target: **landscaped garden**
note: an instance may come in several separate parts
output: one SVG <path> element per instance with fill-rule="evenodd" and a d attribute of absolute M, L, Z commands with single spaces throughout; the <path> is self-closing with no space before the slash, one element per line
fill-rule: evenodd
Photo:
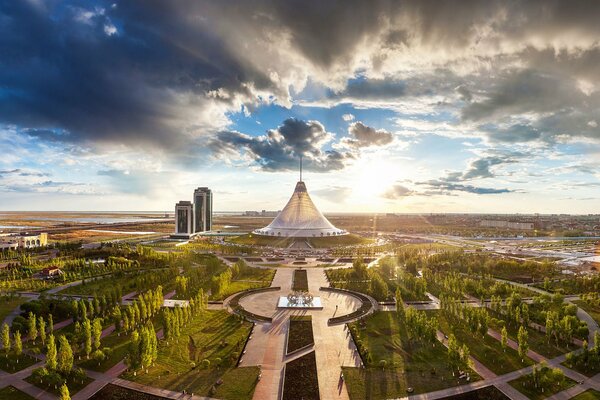
<path fill-rule="evenodd" d="M 0 296 L 0 322 L 4 320 L 10 313 L 27 300 L 27 299 L 22 297 L 16 296 Z"/>
<path fill-rule="evenodd" d="M 15 373 L 39 362 L 40 360 L 27 354 L 23 353 L 17 356 L 14 352 L 7 354 L 3 351 L 0 355 L 0 369 L 11 374 Z"/>
<path fill-rule="evenodd" d="M 482 335 L 474 332 L 464 325 L 449 322 L 447 317 L 442 313 L 435 311 L 430 311 L 429 313 L 436 315 L 439 322 L 440 330 L 447 335 L 453 334 L 459 342 L 465 343 L 468 347 L 472 356 L 479 361 L 496 374 L 500 375 L 529 366 L 533 364 L 532 360 L 527 357 L 521 358 L 517 351 L 508 346 L 503 347 L 500 341 L 490 336 L 486 333 Z"/>
<path fill-rule="evenodd" d="M 468 368 L 459 367 L 450 360 L 448 350 L 435 339 L 436 324 L 434 320 L 426 318 L 423 312 L 408 311 L 409 317 L 403 317 L 394 312 L 377 312 L 367 317 L 364 322 L 358 321 L 348 325 L 367 368 L 344 368 L 344 374 L 351 399 L 381 399 L 403 397 L 411 393 L 423 393 L 468 383 L 466 377 L 459 378 L 458 369 L 469 372 L 471 382 L 480 377 Z M 415 329 L 423 330 L 419 336 Z"/>
<path fill-rule="evenodd" d="M 509 382 L 509 384 L 532 400 L 539 400 L 544 399 L 556 393 L 563 391 L 576 384 L 576 382 L 564 376 L 563 372 L 557 368 L 551 368 L 543 364 L 535 366 L 533 372 L 530 374 L 519 377 L 519 378 Z"/>
<path fill-rule="evenodd" d="M 287 348 L 286 352 L 287 354 L 310 345 L 314 344 L 312 322 L 312 318 L 309 314 L 308 316 L 291 316 L 289 320 L 289 328 L 287 340 Z"/>
<path fill-rule="evenodd" d="M 140 383 L 181 392 L 185 390 L 196 395 L 216 397 L 217 393 L 234 393 L 233 399 L 250 399 L 257 380 L 258 370 L 236 369 L 236 364 L 252 325 L 247 322 L 241 322 L 239 318 L 224 311 L 205 310 L 200 314 L 192 317 L 188 324 L 181 327 L 180 336 L 161 341 L 154 365 L 135 374 L 130 371 L 125 374 L 125 378 Z"/>
<path fill-rule="evenodd" d="M 315 354 L 314 351 L 287 363 L 285 366 L 285 374 L 282 400 L 296 400 L 300 399 L 307 400 L 316 400 L 320 399 L 319 392 L 318 378 Z"/>

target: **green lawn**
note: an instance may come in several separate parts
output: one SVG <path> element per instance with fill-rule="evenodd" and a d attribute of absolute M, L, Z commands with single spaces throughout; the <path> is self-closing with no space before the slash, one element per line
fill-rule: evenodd
<path fill-rule="evenodd" d="M 592 389 L 590 389 L 572 398 L 571 400 L 600 400 L 600 392 L 597 391 Z"/>
<path fill-rule="evenodd" d="M 7 386 L 7 387 L 0 389 L 0 399 L 21 400 L 33 400 L 34 398 L 12 386 Z"/>
<path fill-rule="evenodd" d="M 251 399 L 258 371 L 235 371 L 236 354 L 240 351 L 250 331 L 252 324 L 247 322 L 241 323 L 238 318 L 222 310 L 217 311 L 207 310 L 201 315 L 194 318 L 187 326 L 182 329 L 181 335 L 177 340 L 173 340 L 167 345 L 165 341 L 160 342 L 157 362 L 147 372 L 139 370 L 136 377 L 130 371 L 123 377 L 140 383 L 182 392 L 184 389 L 188 392 L 203 396 L 208 396 L 212 386 L 220 378 L 224 380 L 225 389 L 217 388 L 232 395 L 231 399 Z M 202 359 L 209 359 L 210 367 L 205 369 L 201 365 Z M 216 367 L 217 359 L 222 359 L 222 367 Z M 240 392 L 235 390 L 234 385 L 240 385 Z"/>
<path fill-rule="evenodd" d="M 116 331 L 101 340 L 101 349 L 107 347 L 112 350 L 108 358 L 99 363 L 91 359 L 86 361 L 83 355 L 82 360 L 78 365 L 83 368 L 101 372 L 105 372 L 126 357 L 127 347 L 130 342 L 130 335 L 123 333 L 119 336 Z"/>
<path fill-rule="evenodd" d="M 217 296 L 211 296 L 211 300 L 222 300 L 235 293 L 250 289 L 261 288 L 270 286 L 272 280 L 275 273 L 275 269 L 267 269 L 255 268 L 249 267 L 242 275 L 231 281 L 230 285 Z"/>
<path fill-rule="evenodd" d="M 14 353 L 10 353 L 8 356 L 2 351 L 0 355 L 0 369 L 11 374 L 24 369 L 41 361 L 40 360 L 23 353 L 18 358 Z"/>
<path fill-rule="evenodd" d="M 528 332 L 530 349 L 548 358 L 553 358 L 569 352 L 575 350 L 577 346 L 571 344 L 568 348 L 564 342 L 559 341 L 558 346 L 554 340 L 549 340 L 544 333 L 528 327 Z M 518 332 L 518 328 L 513 325 L 515 324 L 506 325 L 507 332 L 510 339 L 517 341 Z M 492 318 L 490 321 L 490 328 L 500 332 L 503 325 Z M 490 314 L 494 314 L 491 311 Z"/>
<path fill-rule="evenodd" d="M 230 369 L 222 375 L 223 383 L 217 389 L 213 397 L 220 399 L 251 399 L 253 395 L 255 387 L 258 382 L 258 377 L 260 369 L 259 367 L 245 367 Z"/>
<path fill-rule="evenodd" d="M 576 384 L 576 382 L 566 377 L 564 379 L 560 384 L 554 384 L 542 392 L 540 388 L 535 388 L 531 380 L 532 375 L 528 374 L 509 382 L 510 385 L 532 400 L 542 400 L 554 394 L 567 389 Z"/>
<path fill-rule="evenodd" d="M 469 331 L 463 327 L 452 326 L 450 322 L 443 317 L 441 312 L 435 311 L 427 313 L 436 313 L 440 326 L 440 330 L 447 335 L 453 333 L 459 342 L 467 345 L 472 356 L 479 361 L 496 374 L 500 375 L 532 365 L 533 361 L 527 357 L 522 363 L 517 351 L 507 346 L 506 351 L 503 350 L 500 342 L 494 338 L 486 334 L 483 338 L 478 334 L 474 335 Z"/>
<path fill-rule="evenodd" d="M 9 297 L 0 298 L 0 325 L 8 315 L 17 307 L 24 303 L 27 299 L 26 298 L 16 297 L 13 298 Z"/>
<path fill-rule="evenodd" d="M 79 380 L 67 379 L 66 384 L 69 390 L 70 395 L 72 396 L 93 381 L 93 379 L 86 376 L 83 381 Z M 52 385 L 47 385 L 46 383 L 42 383 L 38 380 L 33 378 L 33 376 L 26 377 L 24 380 L 46 391 L 55 395 L 60 395 L 60 387 L 56 388 Z"/>
<path fill-rule="evenodd" d="M 359 328 L 360 339 L 368 349 L 372 357 L 372 361 L 365 369 L 355 368 L 344 368 L 345 377 L 351 399 L 379 399 L 401 397 L 408 395 L 407 388 L 412 387 L 415 394 L 433 391 L 466 383 L 466 381 L 453 376 L 448 363 L 446 348 L 440 343 L 431 344 L 409 343 L 405 329 L 399 322 L 395 312 L 376 312 L 367 318 L 367 327 L 362 330 L 357 323 L 352 323 Z M 476 372 L 471 372 L 471 381 L 480 379 Z M 380 360 L 385 360 L 387 364 L 385 371 L 379 365 Z"/>

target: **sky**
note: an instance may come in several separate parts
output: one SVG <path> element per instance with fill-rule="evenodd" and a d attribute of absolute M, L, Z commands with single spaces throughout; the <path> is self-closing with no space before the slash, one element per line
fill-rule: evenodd
<path fill-rule="evenodd" d="M 325 212 L 356 212 L 599 213 L 600 193 L 600 3 L 593 1 L 375 1 L 148 0 L 142 1 L 0 0 L 0 210 L 148 211 L 172 210 L 178 200 L 191 200 L 194 187 L 207 186 L 213 190 L 215 211 L 276 210 L 283 208 L 298 179 L 299 157 L 304 159 L 304 180 L 315 203 Z"/>

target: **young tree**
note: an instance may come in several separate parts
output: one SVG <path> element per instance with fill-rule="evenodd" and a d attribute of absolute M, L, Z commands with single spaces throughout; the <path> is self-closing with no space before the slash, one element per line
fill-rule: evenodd
<path fill-rule="evenodd" d="M 14 334 L 14 347 L 15 353 L 18 357 L 19 356 L 22 354 L 22 342 L 21 335 L 20 331 L 16 331 Z"/>
<path fill-rule="evenodd" d="M 29 312 L 28 319 L 28 326 L 29 336 L 32 342 L 34 343 L 37 338 L 38 334 L 37 327 L 37 319 L 35 315 L 31 312 Z"/>
<path fill-rule="evenodd" d="M 72 349 L 68 341 L 64 335 L 61 335 L 59 339 L 59 345 L 57 357 L 57 369 L 61 372 L 67 374 L 71 372 L 73 364 L 73 354 Z"/>
<path fill-rule="evenodd" d="M 135 330 L 132 334 L 131 340 L 129 345 L 126 360 L 125 360 L 128 366 L 135 371 L 135 370 L 139 368 L 141 362 L 139 349 L 140 345 L 140 340 L 139 333 Z"/>
<path fill-rule="evenodd" d="M 95 350 L 99 349 L 101 344 L 102 326 L 101 319 L 97 318 L 95 318 L 93 324 L 93 330 L 94 344 L 94 348 Z"/>
<path fill-rule="evenodd" d="M 2 340 L 4 351 L 4 352 L 8 354 L 11 348 L 10 333 L 10 328 L 8 324 L 4 323 L 2 327 Z"/>
<path fill-rule="evenodd" d="M 85 318 L 83 324 L 84 347 L 84 348 L 87 359 L 88 358 L 89 360 L 89 356 L 92 351 L 92 331 L 91 324 L 89 320 L 90 319 Z"/>
<path fill-rule="evenodd" d="M 38 316 L 38 326 L 39 336 L 43 345 L 45 345 L 47 336 L 46 329 L 46 323 L 42 316 Z"/>
<path fill-rule="evenodd" d="M 60 396 L 59 400 L 71 400 L 70 394 L 67 386 L 65 385 L 67 384 L 63 384 L 60 389 Z"/>
<path fill-rule="evenodd" d="M 52 314 L 50 314 L 48 318 L 48 333 L 52 334 L 54 329 L 53 318 Z"/>
<path fill-rule="evenodd" d="M 504 352 L 506 351 L 508 340 L 508 336 L 507 332 L 506 327 L 503 327 L 501 333 L 501 345 Z"/>
<path fill-rule="evenodd" d="M 522 360 L 524 363 L 524 359 L 529 349 L 528 338 L 528 333 L 526 329 L 522 326 L 520 326 L 519 329 L 517 338 L 518 340 L 518 353 Z"/>
<path fill-rule="evenodd" d="M 54 335 L 50 334 L 48 337 L 48 341 L 46 357 L 46 365 L 49 370 L 55 370 L 57 367 L 57 353 Z"/>

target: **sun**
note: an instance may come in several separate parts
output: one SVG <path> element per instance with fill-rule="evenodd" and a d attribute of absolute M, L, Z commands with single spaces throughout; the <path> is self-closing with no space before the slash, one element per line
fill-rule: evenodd
<path fill-rule="evenodd" d="M 370 159 L 357 165 L 355 171 L 355 177 L 354 192 L 360 200 L 369 201 L 380 200 L 383 193 L 398 180 L 399 172 L 399 166 L 384 159 L 379 160 L 375 159 Z"/>

